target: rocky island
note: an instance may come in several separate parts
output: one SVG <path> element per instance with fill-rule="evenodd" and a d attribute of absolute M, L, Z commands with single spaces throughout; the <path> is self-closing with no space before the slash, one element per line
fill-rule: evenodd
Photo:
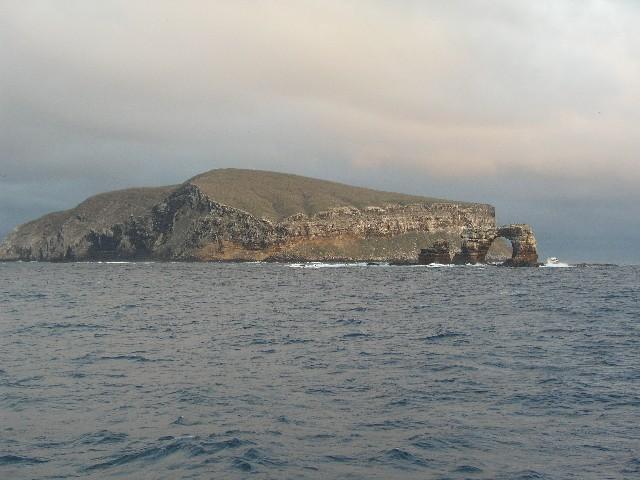
<path fill-rule="evenodd" d="M 246 261 L 354 261 L 408 263 L 483 263 L 496 239 L 503 238 L 512 242 L 512 256 L 504 263 L 514 266 L 535 266 L 538 261 L 535 238 L 530 227 L 524 224 L 496 227 L 495 208 L 487 204 L 462 202 L 380 191 L 283 173 L 235 169 L 217 169 L 199 175 L 179 185 L 154 188 L 137 188 L 99 194 L 66 211 L 52 213 L 15 228 L 0 245 L 0 260 L 78 261 L 87 260 Z"/>

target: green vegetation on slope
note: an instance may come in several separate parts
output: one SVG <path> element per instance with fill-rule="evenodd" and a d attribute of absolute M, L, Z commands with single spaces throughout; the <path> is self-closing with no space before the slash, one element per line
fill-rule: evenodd
<path fill-rule="evenodd" d="M 446 202 L 450 201 L 427 197 L 380 191 L 290 174 L 255 170 L 233 169 L 217 169 L 199 175 L 189 180 L 214 201 L 243 210 L 255 216 L 276 221 L 297 213 L 311 215 L 334 207 L 349 206 L 360 208 L 390 204 L 404 205 L 421 203 Z"/>

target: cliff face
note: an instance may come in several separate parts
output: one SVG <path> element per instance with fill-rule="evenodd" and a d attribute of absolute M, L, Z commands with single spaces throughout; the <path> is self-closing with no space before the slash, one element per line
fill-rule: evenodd
<path fill-rule="evenodd" d="M 0 247 L 0 260 L 86 260 L 109 259 L 208 260 L 388 261 L 415 261 L 421 249 L 443 240 L 458 248 L 462 247 L 462 233 L 470 229 L 495 230 L 495 211 L 491 205 L 454 202 L 383 192 L 282 174 L 236 170 L 221 170 L 197 177 L 178 187 L 130 190 L 93 197 L 70 211 L 52 214 L 17 228 Z M 220 198 L 242 204 L 244 209 L 221 202 Z M 255 183 L 250 189 L 246 184 L 248 178 Z"/>

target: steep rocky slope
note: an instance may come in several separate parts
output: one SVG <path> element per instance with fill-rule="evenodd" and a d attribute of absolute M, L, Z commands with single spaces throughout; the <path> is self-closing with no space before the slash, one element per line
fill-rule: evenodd
<path fill-rule="evenodd" d="M 462 244 L 462 232 L 469 230 L 495 230 L 495 211 L 491 205 L 450 201 L 374 190 L 281 173 L 231 169 L 211 171 L 193 178 L 182 185 L 149 189 L 131 189 L 98 195 L 67 211 L 50 214 L 16 228 L 0 246 L 0 260 L 70 260 L 103 259 L 216 260 L 415 261 L 420 250 L 442 239 L 458 249 Z"/>
<path fill-rule="evenodd" d="M 148 215 L 152 208 L 177 187 L 170 187 L 128 189 L 99 194 L 89 198 L 74 208 L 65 211 L 50 213 L 38 219 L 19 226 L 12 231 L 0 245 L 0 259 L 9 260 L 19 259 L 28 260 L 62 260 L 76 255 L 80 258 L 85 257 L 92 246 L 89 235 L 93 232 L 106 232 L 111 230 L 113 226 L 125 222 L 131 217 L 137 217 Z"/>

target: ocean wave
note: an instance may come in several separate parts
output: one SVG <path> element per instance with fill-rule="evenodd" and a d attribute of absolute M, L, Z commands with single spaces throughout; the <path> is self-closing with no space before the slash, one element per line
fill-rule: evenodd
<path fill-rule="evenodd" d="M 456 473 L 481 473 L 482 469 L 479 468 L 471 465 L 461 465 L 454 469 L 455 474 Z"/>
<path fill-rule="evenodd" d="M 482 269 L 488 266 L 500 266 L 504 264 L 499 262 L 477 263 L 455 264 L 443 264 L 439 263 L 421 264 L 412 263 L 404 264 L 393 264 L 389 262 L 338 262 L 334 263 L 326 262 L 302 262 L 298 263 L 290 263 L 285 265 L 290 268 L 305 268 L 309 269 L 332 268 L 359 267 L 390 267 L 433 268 L 475 268 Z M 569 267 L 574 266 L 569 264 L 559 263 L 561 264 L 549 265 L 546 264 L 541 266 Z M 254 263 L 262 263 L 260 262 L 251 262 Z"/>
<path fill-rule="evenodd" d="M 87 471 L 102 470 L 129 464 L 134 462 L 147 461 L 156 461 L 180 452 L 190 456 L 211 455 L 227 449 L 233 449 L 253 444 L 252 442 L 235 438 L 219 441 L 211 437 L 207 438 L 203 438 L 195 436 L 187 436 L 179 437 L 167 436 L 159 439 L 156 443 L 140 449 L 123 452 L 117 455 L 110 457 L 104 461 L 84 468 Z"/>
<path fill-rule="evenodd" d="M 516 472 L 513 476 L 509 476 L 510 479 L 517 480 L 541 480 L 546 478 L 545 474 L 532 470 L 523 470 L 525 471 Z"/>
<path fill-rule="evenodd" d="M 386 464 L 391 463 L 397 467 L 403 469 L 414 467 L 426 467 L 430 464 L 428 461 L 408 451 L 398 448 L 392 448 L 392 449 L 384 451 L 378 456 L 369 459 L 370 462 L 382 463 Z"/>
<path fill-rule="evenodd" d="M 175 421 L 171 422 L 171 425 L 188 426 L 193 426 L 201 424 L 201 422 L 197 421 L 191 421 L 187 420 L 184 416 L 181 415 L 177 417 Z"/>
<path fill-rule="evenodd" d="M 636 474 L 640 473 L 640 456 L 639 458 L 635 458 L 627 462 L 625 466 L 622 470 L 622 473 L 632 473 Z"/>
<path fill-rule="evenodd" d="M 445 339 L 449 338 L 462 337 L 466 334 L 453 331 L 441 331 L 443 332 L 438 332 L 431 335 L 428 335 L 420 339 L 426 341 L 436 341 Z"/>
<path fill-rule="evenodd" d="M 467 268 L 471 267 L 476 268 L 482 268 L 493 264 L 478 263 L 474 264 L 470 263 L 464 264 L 452 264 L 431 263 L 429 264 L 417 264 L 403 265 L 408 267 L 429 268 Z"/>
<path fill-rule="evenodd" d="M 547 262 L 539 267 L 544 268 L 570 268 L 574 267 L 574 266 L 564 262 L 554 263 Z"/>
<path fill-rule="evenodd" d="M 367 337 L 371 336 L 369 334 L 361 332 L 351 332 L 353 333 L 349 333 L 342 335 L 342 338 L 352 338 Z"/>
<path fill-rule="evenodd" d="M 70 330 L 74 331 L 79 330 L 106 330 L 107 326 L 85 323 L 68 323 L 57 322 L 53 323 L 40 323 L 20 328 L 14 332 L 20 334 L 29 333 L 35 330 L 53 330 L 55 331 Z M 46 335 L 51 335 L 56 332 L 47 332 Z"/>
<path fill-rule="evenodd" d="M 142 363 L 153 362 L 171 362 L 171 359 L 151 359 L 142 355 L 136 354 L 134 353 L 130 354 L 108 355 L 99 356 L 93 353 L 88 353 L 82 356 L 73 358 L 73 361 L 85 364 L 92 364 L 98 361 L 116 361 L 123 360 Z"/>
<path fill-rule="evenodd" d="M 91 265 L 127 265 L 131 264 L 138 265 L 150 265 L 158 262 L 145 260 L 146 261 L 137 261 L 117 260 L 109 261 L 99 260 L 94 261 L 84 261 L 70 262 L 74 264 Z M 169 262 L 172 263 L 181 263 L 179 262 Z"/>
<path fill-rule="evenodd" d="M 0 466 L 7 465 L 31 465 L 45 463 L 50 460 L 38 458 L 11 454 L 5 455 L 0 455 Z"/>
<path fill-rule="evenodd" d="M 239 459 L 248 462 L 252 462 L 261 465 L 272 465 L 281 466 L 287 463 L 269 456 L 265 452 L 260 449 L 253 447 L 249 447 Z"/>
<path fill-rule="evenodd" d="M 415 447 L 426 450 L 464 449 L 472 447 L 469 441 L 460 437 L 454 437 L 442 438 L 422 436 L 415 436 L 410 438 L 411 444 Z"/>
<path fill-rule="evenodd" d="M 127 439 L 127 433 L 119 433 L 113 432 L 106 430 L 101 430 L 96 432 L 83 434 L 77 440 L 77 442 L 82 444 L 97 445 L 104 444 L 121 443 Z"/>
<path fill-rule="evenodd" d="M 368 262 L 336 263 L 314 262 L 306 262 L 302 263 L 297 263 L 287 264 L 288 267 L 293 268 L 306 268 L 310 269 L 331 268 L 360 267 L 383 266 L 388 266 L 388 263 L 378 263 Z"/>
<path fill-rule="evenodd" d="M 130 453 L 126 453 L 112 458 L 104 462 L 92 465 L 86 468 L 86 471 L 107 469 L 112 467 L 124 465 L 137 461 L 144 460 L 157 460 L 182 450 L 186 451 L 193 455 L 200 454 L 200 449 L 196 448 L 193 444 L 185 440 L 179 440 L 168 445 L 156 446 L 152 446 L 135 451 Z"/>
<path fill-rule="evenodd" d="M 356 461 L 356 458 L 344 455 L 326 455 L 325 458 L 333 462 L 342 463 L 347 463 Z"/>

